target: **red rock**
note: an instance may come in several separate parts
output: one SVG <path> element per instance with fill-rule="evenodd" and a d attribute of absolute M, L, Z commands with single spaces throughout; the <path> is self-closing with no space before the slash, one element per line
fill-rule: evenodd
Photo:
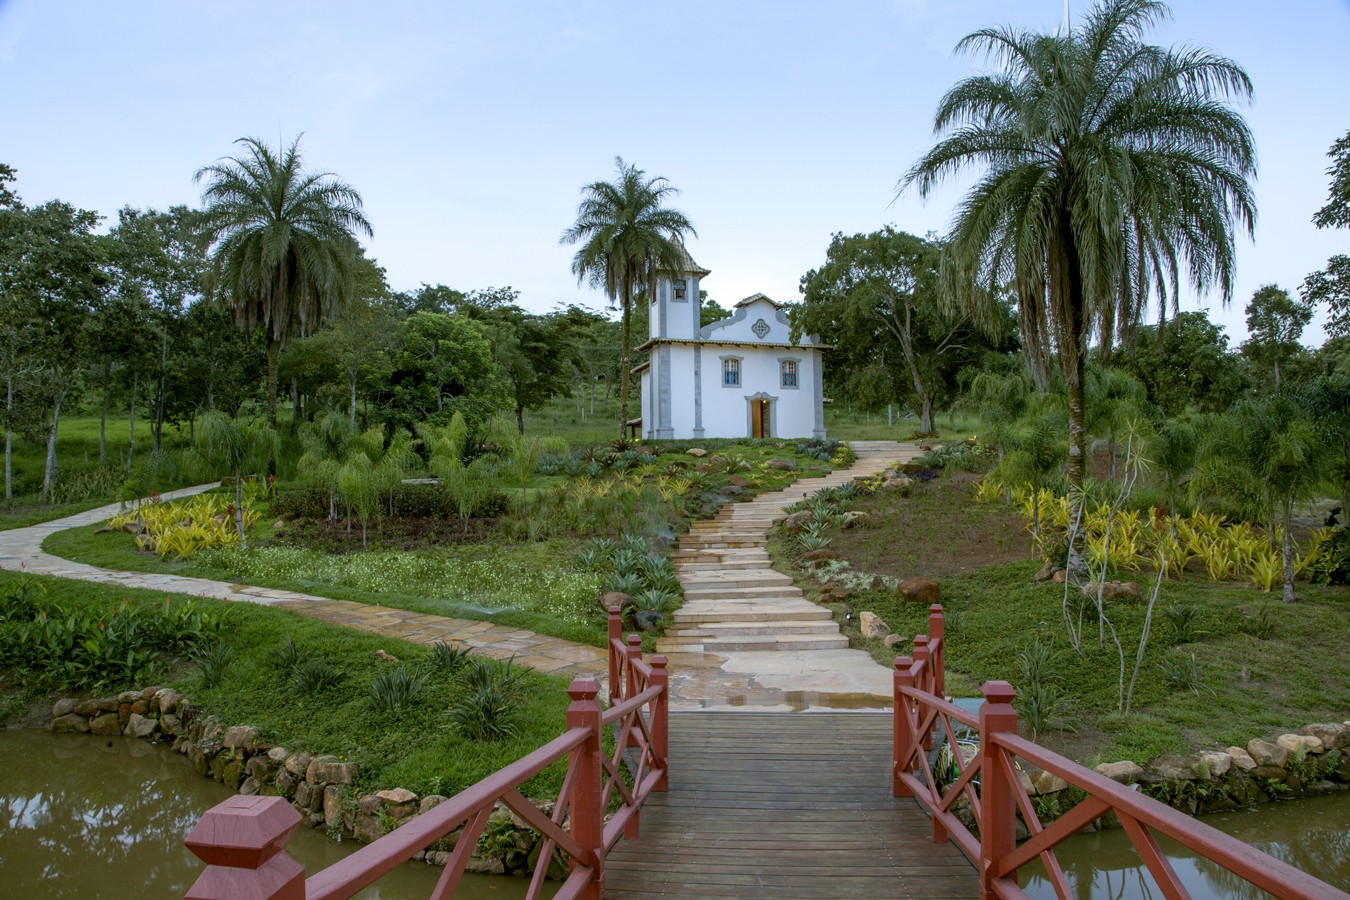
<path fill-rule="evenodd" d="M 936 582 L 929 579 L 917 578 L 911 578 L 897 585 L 897 591 L 906 602 L 921 603 L 929 604 L 939 602 L 941 598 L 941 588 Z"/>

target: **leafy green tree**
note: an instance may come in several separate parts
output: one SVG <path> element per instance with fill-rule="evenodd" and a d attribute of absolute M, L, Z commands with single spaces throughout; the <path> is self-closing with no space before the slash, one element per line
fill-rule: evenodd
<path fill-rule="evenodd" d="M 1272 284 L 1259 287 L 1248 304 L 1246 320 L 1250 338 L 1242 345 L 1242 352 L 1257 368 L 1271 373 L 1274 389 L 1279 389 L 1281 382 L 1281 365 L 1299 352 L 1299 338 L 1312 317 L 1313 303 L 1292 298 L 1287 291 Z"/>
<path fill-rule="evenodd" d="M 518 434 L 523 435 L 525 430 L 525 410 L 540 408 L 553 398 L 569 394 L 571 387 L 569 377 L 572 355 L 563 340 L 563 331 L 548 317 L 528 315 L 517 307 L 510 307 L 511 312 L 498 316 L 494 330 L 496 359 L 510 388 Z"/>
<path fill-rule="evenodd" d="M 402 314 L 407 315 L 417 312 L 433 312 L 447 314 L 454 312 L 465 298 L 465 294 L 442 284 L 431 285 L 424 283 L 416 290 L 395 292 L 391 296 L 391 302 Z"/>
<path fill-rule="evenodd" d="M 612 182 L 597 181 L 583 187 L 575 224 L 562 234 L 561 243 L 582 245 L 572 260 L 572 271 L 580 282 L 588 280 L 592 286 L 603 289 L 607 297 L 620 308 L 622 325 L 619 368 L 620 400 L 619 436 L 623 437 L 629 416 L 629 390 L 632 307 L 636 293 L 644 287 L 652 293 L 658 271 L 683 271 L 688 257 L 681 242 L 685 234 L 696 235 L 695 229 L 684 214 L 663 204 L 678 191 L 663 177 L 647 177 L 644 171 L 616 157 L 617 178 Z"/>
<path fill-rule="evenodd" d="M 215 412 L 204 416 L 194 435 L 194 448 L 207 465 L 228 474 L 233 479 L 235 492 L 234 516 L 241 547 L 248 546 L 243 517 L 243 485 L 246 477 L 263 473 L 278 453 L 280 445 L 275 429 Z"/>
<path fill-rule="evenodd" d="M 305 173 L 298 150 L 298 137 L 279 155 L 259 139 L 249 137 L 238 140 L 248 152 L 198 169 L 194 179 L 207 182 L 203 194 L 207 230 L 211 240 L 214 284 L 227 296 L 238 325 L 247 332 L 263 327 L 268 360 L 266 395 L 268 427 L 276 428 L 277 369 L 279 353 L 291 339 L 311 333 L 351 291 L 357 234 L 374 234 L 363 213 L 360 194 L 330 173 Z"/>
<path fill-rule="evenodd" d="M 1327 333 L 1334 337 L 1350 335 L 1350 256 L 1338 254 L 1329 259 L 1326 269 L 1310 274 L 1302 285 L 1302 296 L 1308 303 L 1325 304 L 1329 311 Z M 1328 152 L 1333 164 L 1326 170 L 1331 179 L 1328 201 L 1312 218 L 1317 228 L 1350 228 L 1350 130 L 1345 135 L 1335 141 Z"/>
<path fill-rule="evenodd" d="M 801 280 L 803 302 L 793 310 L 793 332 L 817 334 L 845 357 L 848 368 L 863 369 L 874 360 L 887 370 L 900 398 L 909 403 L 920 420 L 920 432 L 933 433 L 934 406 L 954 392 L 956 374 L 964 361 L 974 333 L 966 313 L 942 302 L 938 290 L 941 248 L 933 242 L 887 227 L 871 234 L 833 235 L 824 266 L 810 271 Z"/>
<path fill-rule="evenodd" d="M 430 468 L 439 480 L 442 488 L 450 497 L 459 515 L 465 535 L 469 530 L 469 522 L 473 513 L 494 493 L 499 475 L 497 469 L 486 456 L 479 456 L 466 465 L 464 457 L 469 443 L 469 427 L 464 416 L 457 411 L 445 426 L 426 425 L 421 428 L 421 433 L 430 458 Z"/>
<path fill-rule="evenodd" d="M 186 308 L 201 299 L 203 277 L 206 270 L 206 237 L 202 212 L 176 205 L 164 212 L 126 207 L 119 211 L 118 223 L 112 230 L 112 266 L 118 294 L 124 297 L 141 299 L 151 310 L 152 336 L 158 348 L 150 406 L 150 423 L 154 451 L 159 451 L 171 401 L 168 396 L 170 344 Z"/>
<path fill-rule="evenodd" d="M 950 240 L 952 259 L 949 271 L 960 297 L 981 297 L 970 285 L 984 284 L 986 297 L 1013 284 L 1020 305 L 1044 304 L 1044 311 L 1030 317 L 1048 322 L 1048 334 L 1023 334 L 1024 343 L 1039 341 L 1057 351 L 1069 404 L 1068 483 L 1075 506 L 1081 503 L 1085 458 L 1084 360 L 1090 334 L 1114 334 L 1119 309 L 1138 312 L 1151 289 L 1169 289 L 1175 304 L 1177 282 L 1184 276 L 1198 291 L 1217 286 L 1225 303 L 1232 292 L 1235 229 L 1251 230 L 1256 206 L 1248 180 L 1255 171 L 1252 133 L 1227 99 L 1251 96 L 1248 75 L 1232 61 L 1197 48 L 1168 49 L 1144 43 L 1142 34 L 1168 12 L 1158 0 L 1103 0 L 1089 11 L 1083 24 L 1066 34 L 1044 34 L 997 27 L 977 30 L 958 43 L 959 50 L 988 53 L 1003 69 L 963 80 L 939 104 L 934 126 L 946 135 L 913 166 L 901 183 L 927 196 L 941 181 L 973 167 L 984 170 L 958 209 Z"/>
<path fill-rule="evenodd" d="M 35 207 L 5 206 L 0 219 L 0 290 L 4 303 L 9 391 L 15 390 L 14 376 L 22 370 L 25 392 L 32 392 L 28 400 L 42 410 L 48 421 L 42 498 L 50 501 L 58 475 L 56 441 L 63 404 L 82 383 L 82 371 L 87 361 L 93 311 L 108 287 L 105 240 L 93 233 L 100 216 L 56 200 Z M 13 422 L 14 399 L 9 400 L 7 420 Z"/>
<path fill-rule="evenodd" d="M 1117 358 L 1117 364 L 1132 374 L 1144 384 L 1149 402 L 1161 408 L 1166 415 L 1174 417 L 1190 407 L 1205 412 L 1224 411 L 1243 394 L 1249 384 L 1239 357 L 1228 349 L 1228 339 L 1222 327 L 1211 322 L 1204 311 L 1186 311 L 1178 314 L 1163 326 L 1148 326 L 1140 329 L 1136 341 L 1127 353 Z"/>
<path fill-rule="evenodd" d="M 392 427 L 410 430 L 422 422 L 446 423 L 456 410 L 464 415 L 471 433 L 479 432 L 496 411 L 510 407 L 509 390 L 499 371 L 487 327 L 466 315 L 416 312 L 400 323 L 397 348 L 392 352 L 387 381 L 375 387 L 374 396 L 378 416 Z"/>

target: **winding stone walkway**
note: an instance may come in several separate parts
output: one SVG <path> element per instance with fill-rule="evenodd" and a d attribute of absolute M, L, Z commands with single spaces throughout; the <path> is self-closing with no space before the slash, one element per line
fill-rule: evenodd
<path fill-rule="evenodd" d="M 781 491 L 759 495 L 748 502 L 725 505 L 713 521 L 696 523 L 681 540 L 673 557 L 686 599 L 657 649 L 670 657 L 672 709 L 725 709 L 777 711 L 812 709 L 878 709 L 890 706 L 893 674 L 864 651 L 851 650 L 828 609 L 806 600 L 789 575 L 773 570 L 766 547 L 768 529 L 786 507 L 823 488 L 838 485 L 917 457 L 922 452 L 913 444 L 858 441 L 850 444 L 859 457 L 854 466 L 818 478 L 802 479 Z"/>
<path fill-rule="evenodd" d="M 517 663 L 566 678 L 606 676 L 607 656 L 602 649 L 486 622 L 445 617 L 363 603 L 331 599 L 289 591 L 177 575 L 117 571 L 71 561 L 42 551 L 42 542 L 56 531 L 101 523 L 122 510 L 117 503 L 26 528 L 0 531 L 0 568 L 147 590 L 266 605 L 335 624 L 424 644 L 442 641 L 466 645 L 482 655 L 497 659 L 514 659 Z M 165 493 L 161 497 L 169 501 L 211 489 L 219 483 L 211 483 Z"/>
<path fill-rule="evenodd" d="M 917 447 L 891 442 L 851 442 L 859 458 L 853 467 L 818 478 L 798 480 L 787 489 L 726 506 L 712 522 L 698 522 L 681 540 L 674 557 L 687 600 L 659 649 L 670 657 L 672 709 L 753 708 L 777 711 L 820 707 L 876 709 L 890 703 L 891 673 L 862 651 L 851 650 L 826 609 L 806 601 L 789 576 L 772 570 L 765 547 L 768 529 L 787 506 L 820 489 L 873 473 L 919 454 Z M 607 658 L 602 649 L 481 621 L 458 619 L 283 590 L 185 576 L 112 570 L 63 559 L 42 550 L 42 541 L 57 531 L 100 523 L 122 510 L 117 503 L 37 525 L 0 532 L 0 568 L 153 591 L 267 605 L 318 620 L 419 643 L 459 642 L 490 658 L 505 659 L 565 678 L 606 676 Z M 216 482 L 164 493 L 162 499 L 177 499 L 217 487 Z"/>

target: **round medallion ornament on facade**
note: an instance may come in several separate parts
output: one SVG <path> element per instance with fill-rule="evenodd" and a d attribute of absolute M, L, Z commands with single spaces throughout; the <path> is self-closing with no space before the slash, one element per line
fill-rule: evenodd
<path fill-rule="evenodd" d="M 764 319 L 760 318 L 753 325 L 751 330 L 758 338 L 762 339 L 770 332 L 770 326 L 766 323 Z"/>

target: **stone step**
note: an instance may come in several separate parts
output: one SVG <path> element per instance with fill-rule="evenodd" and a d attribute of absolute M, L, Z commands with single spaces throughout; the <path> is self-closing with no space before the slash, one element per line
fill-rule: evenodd
<path fill-rule="evenodd" d="M 770 585 L 735 588 L 713 587 L 691 587 L 686 585 L 683 590 L 687 603 L 696 600 L 724 600 L 765 598 L 772 599 L 798 599 L 804 596 L 802 591 L 794 586 Z"/>
<path fill-rule="evenodd" d="M 681 583 L 686 592 L 690 591 L 781 586 L 792 586 L 793 582 L 790 576 L 780 574 L 771 570 L 747 573 L 743 570 L 734 573 L 716 574 L 715 571 L 703 572 L 689 572 L 677 568 Z"/>
<path fill-rule="evenodd" d="M 815 606 L 812 610 L 799 608 L 777 611 L 754 608 L 738 609 L 726 606 L 692 611 L 686 607 L 676 611 L 673 615 L 672 633 L 685 626 L 702 626 L 708 623 L 727 622 L 786 622 L 808 620 L 819 620 L 832 621 L 832 616 L 829 610 Z"/>
<path fill-rule="evenodd" d="M 729 622 L 724 621 L 703 623 L 695 627 L 672 628 L 667 634 L 667 638 L 674 637 L 685 638 L 692 637 L 760 635 L 768 635 L 777 634 L 835 636 L 839 634 L 838 628 L 832 620 L 784 620 L 771 623 Z"/>
<path fill-rule="evenodd" d="M 847 649 L 849 640 L 841 634 L 833 637 L 758 635 L 748 635 L 725 638 L 711 638 L 694 639 L 687 642 L 677 639 L 667 638 L 658 642 L 657 649 L 660 653 L 677 652 L 748 652 L 761 651 L 772 652 Z"/>

